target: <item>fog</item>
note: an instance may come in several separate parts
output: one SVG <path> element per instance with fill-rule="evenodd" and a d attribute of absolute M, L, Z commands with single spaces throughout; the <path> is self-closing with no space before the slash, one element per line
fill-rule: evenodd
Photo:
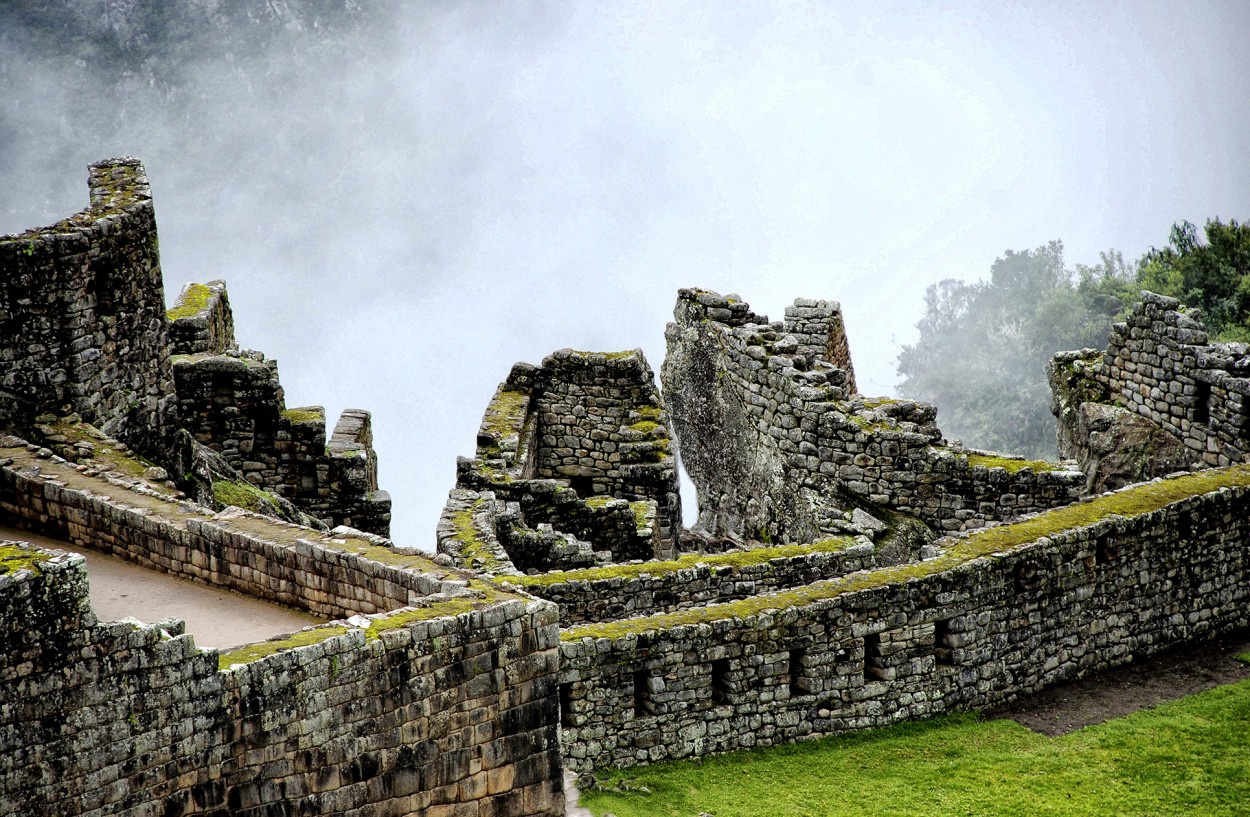
<path fill-rule="evenodd" d="M 1132 257 L 1165 241 L 1173 221 L 1250 217 L 1250 48 L 1250 6 L 1239 0 L 1200 3 L 827 3 L 473 3 L 353 4 L 185 0 L 149 8 L 124 0 L 29 2 L 0 10 L 0 234 L 51 222 L 86 205 L 86 164 L 120 154 L 142 158 L 153 185 L 168 297 L 192 280 L 227 279 L 240 343 L 277 359 L 289 404 L 372 410 L 382 486 L 393 495 L 395 540 L 432 549 L 435 519 L 454 480 L 455 456 L 471 454 L 481 410 L 514 361 L 538 362 L 557 347 L 614 350 L 641 346 L 657 372 L 677 288 L 691 285 L 736 293 L 775 319 L 796 295 L 841 300 L 861 390 L 890 395 L 899 345 L 912 341 L 925 286 L 942 278 L 982 278 L 997 255 L 1061 238 L 1071 261 L 1092 263 L 1108 247 Z M 145 13 L 191 22 L 154 29 L 134 22 Z"/>

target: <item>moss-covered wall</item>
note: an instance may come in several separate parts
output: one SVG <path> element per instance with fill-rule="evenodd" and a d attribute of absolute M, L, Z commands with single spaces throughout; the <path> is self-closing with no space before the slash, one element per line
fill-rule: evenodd
<path fill-rule="evenodd" d="M 566 763 L 575 770 L 658 761 L 834 734 L 950 711 L 986 707 L 1186 642 L 1250 624 L 1250 465 L 1144 485 L 946 543 L 944 554 L 930 561 L 864 572 L 769 595 L 647 617 L 571 627 L 563 632 L 561 679 Z"/>
<path fill-rule="evenodd" d="M 767 547 L 718 555 L 686 554 L 673 561 L 653 561 L 503 579 L 536 596 L 557 603 L 562 628 L 697 607 L 804 585 L 875 566 L 875 556 L 872 544 L 863 539 L 843 538 L 810 544 Z"/>

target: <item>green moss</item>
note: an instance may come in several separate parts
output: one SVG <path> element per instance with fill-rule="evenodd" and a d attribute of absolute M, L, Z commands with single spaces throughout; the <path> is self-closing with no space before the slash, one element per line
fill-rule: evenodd
<path fill-rule="evenodd" d="M 167 311 L 167 319 L 171 322 L 195 316 L 206 307 L 213 291 L 204 284 L 193 283 L 186 288 L 173 308 Z"/>
<path fill-rule="evenodd" d="M 481 431 L 493 437 L 498 441 L 515 434 L 519 435 L 523 428 L 530 400 L 529 392 L 500 389 L 488 406 L 483 418 Z"/>
<path fill-rule="evenodd" d="M 658 420 L 662 412 L 660 408 L 655 406 L 645 405 L 634 408 L 634 412 L 645 419 L 654 420 Z"/>
<path fill-rule="evenodd" d="M 401 628 L 416 622 L 458 615 L 481 609 L 511 597 L 484 583 L 474 582 L 471 587 L 482 592 L 483 596 L 479 598 L 471 597 L 453 599 L 426 607 L 400 611 L 375 619 L 366 630 L 366 638 L 370 640 L 378 640 L 382 632 Z"/>
<path fill-rule="evenodd" d="M 31 570 L 37 574 L 41 572 L 39 565 L 50 560 L 51 556 L 27 546 L 19 545 L 0 545 L 0 575 L 17 572 L 21 570 Z"/>
<path fill-rule="evenodd" d="M 480 509 L 486 500 L 478 499 L 472 508 L 456 512 L 452 518 L 454 532 L 453 537 L 460 547 L 461 554 L 466 564 L 471 564 L 474 560 L 478 560 L 478 569 L 491 573 L 501 565 L 497 555 L 480 537 L 475 527 L 473 517 L 476 510 Z"/>
<path fill-rule="evenodd" d="M 683 555 L 674 560 L 608 566 L 568 571 L 559 571 L 531 576 L 507 577 L 501 580 L 521 586 L 547 586 L 572 581 L 595 581 L 633 578 L 645 574 L 655 576 L 671 574 L 679 570 L 703 564 L 713 569 L 728 567 L 737 568 L 765 563 L 773 559 L 796 557 L 818 552 L 835 552 L 853 545 L 855 540 L 849 537 L 838 537 L 814 543 L 765 547 L 714 555 L 692 553 Z M 645 506 L 645 502 L 635 503 Z"/>
<path fill-rule="evenodd" d="M 325 422 L 324 410 L 319 407 L 312 407 L 308 408 L 293 408 L 282 411 L 281 416 L 293 424 L 299 425 L 300 424 L 317 423 L 322 424 Z"/>
<path fill-rule="evenodd" d="M 214 499 L 223 506 L 235 506 L 250 511 L 263 514 L 276 512 L 280 507 L 276 497 L 268 492 L 246 482 L 237 482 L 219 479 L 213 481 L 213 489 Z"/>
<path fill-rule="evenodd" d="M 416 570 L 437 575 L 447 575 L 447 571 L 441 568 L 430 559 L 422 555 L 397 552 L 386 547 L 357 537 L 329 537 L 318 542 L 326 547 L 361 556 L 380 563 L 399 568 Z"/>
<path fill-rule="evenodd" d="M 663 428 L 659 423 L 652 420 L 643 419 L 632 424 L 628 427 L 635 431 L 645 434 L 649 434 L 657 429 Z"/>
<path fill-rule="evenodd" d="M 1250 652 L 1246 652 L 1248 653 L 1243 653 L 1236 656 L 1237 660 L 1240 660 L 1245 662 L 1250 663 Z"/>
<path fill-rule="evenodd" d="M 636 528 L 641 529 L 648 526 L 649 522 L 648 517 L 651 503 L 645 500 L 629 502 L 629 504 L 634 517 Z"/>
<path fill-rule="evenodd" d="M 1059 470 L 1059 465 L 1044 461 L 1019 459 L 1015 458 L 969 453 L 967 457 L 969 467 L 982 466 L 988 468 L 1000 467 L 1013 474 L 1028 468 L 1036 472 Z"/>
<path fill-rule="evenodd" d="M 586 506 L 597 509 L 602 508 L 614 501 L 616 498 L 605 495 L 597 495 L 583 500 Z"/>
<path fill-rule="evenodd" d="M 283 651 L 313 645 L 333 637 L 349 633 L 351 628 L 341 625 L 328 625 L 299 631 L 290 635 L 220 653 L 218 662 L 219 670 L 224 670 L 236 665 L 249 663 Z"/>
<path fill-rule="evenodd" d="M 603 624 L 591 624 L 562 631 L 561 639 L 576 640 L 584 637 L 607 638 L 731 618 L 743 618 L 771 609 L 783 609 L 805 605 L 851 592 L 878 587 L 944 572 L 981 557 L 1004 552 L 1046 536 L 1085 526 L 1114 516 L 1133 517 L 1154 511 L 1174 502 L 1216 491 L 1223 487 L 1250 487 L 1250 464 L 1205 471 L 1145 484 L 1088 501 L 1045 512 L 1025 520 L 984 530 L 955 541 L 941 556 L 927 561 L 883 568 L 820 582 L 800 588 L 711 606 Z"/>

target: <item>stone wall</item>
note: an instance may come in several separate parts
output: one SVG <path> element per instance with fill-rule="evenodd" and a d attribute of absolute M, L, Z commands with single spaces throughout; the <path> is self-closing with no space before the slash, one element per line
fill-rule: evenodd
<path fill-rule="evenodd" d="M 476 457 L 458 460 L 456 491 L 473 491 L 472 497 L 454 492 L 440 524 L 439 548 L 465 567 L 475 558 L 491 572 L 572 569 L 611 560 L 671 558 L 676 550 L 681 514 L 667 415 L 642 352 L 592 353 L 561 350 L 546 358 L 541 367 L 518 363 L 487 406 L 478 435 Z M 479 554 L 465 554 L 452 534 L 456 517 L 464 511 L 463 502 L 500 503 L 493 516 L 497 541 L 507 555 L 507 564 L 495 557 L 484 561 Z"/>
<path fill-rule="evenodd" d="M 0 470 L 0 515 L 6 522 L 97 544 L 142 563 L 328 615 L 356 615 L 284 637 L 222 653 L 197 649 L 178 621 L 99 623 L 89 608 L 82 557 L 52 555 L 24 543 L 0 543 L 0 611 L 7 626 L 0 636 L 0 801 L 23 814 L 261 815 L 266 814 L 407 815 L 561 815 L 563 803 L 558 727 L 556 608 L 499 591 L 372 536 L 341 528 L 327 535 L 248 514 L 219 515 L 124 480 L 82 470 L 8 437 Z"/>
<path fill-rule="evenodd" d="M 530 594 L 556 603 L 560 611 L 560 627 L 569 627 L 584 623 L 603 622 L 703 606 L 801 586 L 875 567 L 874 545 L 863 539 L 844 538 L 806 546 L 767 548 L 718 556 L 688 556 L 679 561 L 560 572 L 507 580 Z"/>
<path fill-rule="evenodd" d="M 192 283 L 185 285 L 174 305 L 167 313 L 169 324 L 168 338 L 171 353 L 175 355 L 185 355 L 206 353 L 215 354 L 237 351 L 238 347 L 234 334 L 233 318 L 224 281 L 216 280 L 206 284 Z"/>
<path fill-rule="evenodd" d="M 848 370 L 838 305 L 798 299 L 786 323 L 769 323 L 763 316 L 724 322 L 715 316 L 743 304 L 704 290 L 680 290 L 675 318 L 666 331 L 668 353 L 661 374 L 666 401 L 670 404 L 684 464 L 699 494 L 699 528 L 714 535 L 778 542 L 805 542 L 855 530 L 850 511 L 865 506 L 908 513 L 943 531 L 966 530 L 1074 501 L 1079 494 L 1083 476 L 1050 464 L 961 449 L 943 439 L 935 424 L 936 410 L 926 403 L 856 396 Z"/>
<path fill-rule="evenodd" d="M 61 416 L 76 413 L 149 457 L 161 458 L 171 450 L 175 429 L 172 378 L 165 340 L 165 308 L 155 217 L 147 179 L 140 161 L 123 157 L 90 165 L 90 207 L 51 226 L 0 238 L 0 338 L 11 339 L 0 347 L 0 428 L 29 430 L 36 416 L 47 412 Z"/>
<path fill-rule="evenodd" d="M 944 554 L 929 562 L 880 569 L 773 595 L 605 625 L 591 624 L 564 630 L 560 679 L 566 764 L 577 771 L 687 757 L 829 735 L 957 710 L 982 708 L 1185 642 L 1250 625 L 1250 467 L 1240 467 L 1152 483 L 947 543 Z"/>
<path fill-rule="evenodd" d="M 1114 403 L 1148 420 L 1190 449 L 1190 462 L 1221 465 L 1247 461 L 1250 451 L 1250 345 L 1242 343 L 1211 344 L 1199 314 L 1185 311 L 1178 300 L 1145 291 L 1125 322 L 1114 326 L 1105 352 L 1064 353 L 1051 366 L 1051 383 L 1061 401 L 1053 406 L 1060 420 L 1061 450 L 1076 456 L 1088 437 L 1075 429 L 1080 404 L 1087 401 Z M 1056 382 L 1065 377 L 1092 380 L 1096 387 L 1083 390 Z"/>
<path fill-rule="evenodd" d="M 176 356 L 173 361 L 174 388 L 177 396 L 179 422 L 196 441 L 217 452 L 250 483 L 287 499 L 301 510 L 332 525 L 343 524 L 382 535 L 389 534 L 390 495 L 378 489 L 376 454 L 372 447 L 371 415 L 360 409 L 344 410 L 327 445 L 324 408 L 316 406 L 287 409 L 276 362 L 253 350 L 239 351 L 233 333 L 233 320 L 224 283 L 217 281 L 205 285 L 189 284 L 169 313 Z"/>

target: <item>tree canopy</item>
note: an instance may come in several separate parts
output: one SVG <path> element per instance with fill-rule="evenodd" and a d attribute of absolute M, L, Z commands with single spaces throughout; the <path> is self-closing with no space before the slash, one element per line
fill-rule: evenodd
<path fill-rule="evenodd" d="M 1130 265 L 1117 250 L 1102 253 L 1098 264 L 1066 266 L 1060 240 L 1025 252 L 1008 251 L 991 266 L 989 281 L 944 280 L 928 287 L 917 343 L 903 347 L 898 359 L 899 393 L 936 404 L 943 431 L 973 446 L 1040 457 L 1056 455 L 1055 432 L 1044 368 L 1051 355 L 1061 350 L 1104 346 L 1112 323 L 1126 315 L 1143 289 L 1178 298 L 1189 307 L 1200 310 L 1214 340 L 1250 340 L 1250 225 L 1216 219 L 1206 222 L 1204 242 L 1193 224 L 1184 221 L 1173 225 L 1167 246 L 1150 251 Z"/>

